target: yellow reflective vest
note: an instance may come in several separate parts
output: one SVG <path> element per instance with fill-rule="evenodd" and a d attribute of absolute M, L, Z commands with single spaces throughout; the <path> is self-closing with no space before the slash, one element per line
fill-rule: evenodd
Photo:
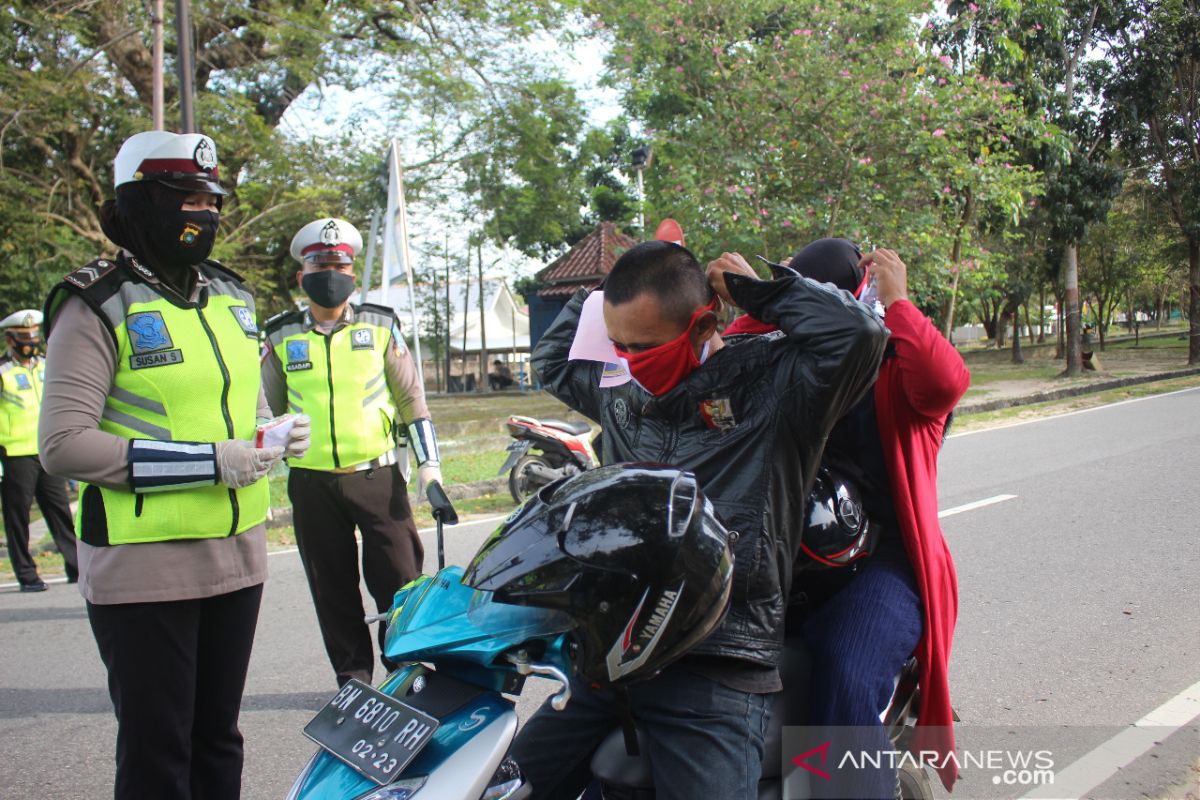
<path fill-rule="evenodd" d="M 7 456 L 25 456 L 38 454 L 38 423 L 44 379 L 44 364 L 41 358 L 35 357 L 27 367 L 9 356 L 0 359 L 0 445 Z"/>
<path fill-rule="evenodd" d="M 212 261 L 198 267 L 208 284 L 194 304 L 160 294 L 157 284 L 146 280 L 149 272 L 132 258 L 117 263 L 99 260 L 73 273 L 51 291 L 44 316 L 49 327 L 56 309 L 70 292 L 81 297 L 106 323 L 117 349 L 117 370 L 100 422 L 100 429 L 124 438 L 190 442 L 215 442 L 234 438 L 254 439 L 260 380 L 254 301 L 238 276 Z M 215 538 L 239 534 L 263 522 L 270 502 L 266 478 L 237 491 L 221 484 L 142 494 L 82 484 L 76 520 L 77 536 L 95 546 L 162 541 Z"/>
<path fill-rule="evenodd" d="M 289 411 L 307 414 L 312 420 L 311 445 L 303 458 L 289 460 L 289 466 L 326 471 L 349 468 L 381 457 L 396 446 L 392 435 L 396 410 L 388 389 L 385 371 L 386 352 L 396 329 L 392 312 L 385 307 L 366 304 L 350 307 L 350 322 L 328 335 L 314 329 L 305 311 L 288 312 L 265 323 L 267 346 L 278 357 L 286 379 Z"/>

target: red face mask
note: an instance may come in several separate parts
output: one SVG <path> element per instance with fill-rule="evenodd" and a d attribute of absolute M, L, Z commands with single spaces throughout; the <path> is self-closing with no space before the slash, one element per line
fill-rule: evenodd
<path fill-rule="evenodd" d="M 642 386 L 656 396 L 661 396 L 675 387 L 702 364 L 691 345 L 689 336 L 696 323 L 706 312 L 715 310 L 716 302 L 715 298 L 708 305 L 694 312 L 687 327 L 680 336 L 666 343 L 638 353 L 620 352 L 627 364 L 631 374 Z"/>

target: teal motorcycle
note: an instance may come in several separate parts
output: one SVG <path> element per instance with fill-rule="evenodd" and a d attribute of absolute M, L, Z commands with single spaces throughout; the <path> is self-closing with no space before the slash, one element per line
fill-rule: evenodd
<path fill-rule="evenodd" d="M 441 528 L 457 523 L 457 515 L 439 485 L 430 486 L 430 499 L 438 530 L 439 572 L 411 582 L 396 593 L 391 609 L 380 616 L 387 626 L 384 650 L 389 659 L 402 665 L 376 688 L 351 679 L 319 711 L 303 732 L 319 746 L 286 796 L 287 800 L 520 800 L 532 792 L 509 753 L 519 723 L 512 699 L 531 675 L 561 684 L 550 703 L 560 711 L 570 702 L 570 677 L 615 683 L 655 674 L 718 625 L 728 603 L 733 568 L 727 534 L 688 472 L 648 465 L 613 465 L 546 485 L 494 532 L 467 568 L 445 567 Z M 596 597 L 620 598 L 596 603 Z"/>

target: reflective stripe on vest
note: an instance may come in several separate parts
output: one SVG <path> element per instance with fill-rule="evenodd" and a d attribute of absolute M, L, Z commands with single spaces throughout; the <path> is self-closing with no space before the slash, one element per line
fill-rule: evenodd
<path fill-rule="evenodd" d="M 101 306 L 118 341 L 117 372 L 100 421 L 101 430 L 126 438 L 205 442 L 215 442 L 233 438 L 254 439 L 260 378 L 253 299 L 238 282 L 210 276 L 205 307 L 179 307 L 166 300 L 149 284 L 129 280 Z M 246 531 L 265 520 L 270 497 L 266 478 L 238 491 L 219 485 L 137 495 L 127 491 L 82 485 L 76 521 L 77 533 L 84 541 L 98 545 L 225 537 Z M 97 508 L 97 490 L 103 507 Z"/>
<path fill-rule="evenodd" d="M 0 445 L 9 456 L 37 455 L 38 451 L 38 423 L 44 380 L 44 362 L 38 357 L 28 368 L 13 360 L 6 360 L 0 367 Z"/>
<path fill-rule="evenodd" d="M 396 446 L 391 433 L 395 411 L 388 388 L 384 368 L 387 348 L 391 339 L 392 320 L 382 315 L 360 309 L 354 322 L 327 336 L 315 330 L 305 331 L 299 321 L 286 324 L 269 334 L 269 342 L 283 368 L 288 390 L 287 399 L 290 412 L 307 414 L 312 420 L 311 446 L 303 458 L 288 460 L 291 466 L 319 470 L 330 470 L 349 467 L 378 458 Z"/>

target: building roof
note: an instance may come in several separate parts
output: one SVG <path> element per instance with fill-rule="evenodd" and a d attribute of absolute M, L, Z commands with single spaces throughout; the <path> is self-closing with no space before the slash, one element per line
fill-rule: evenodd
<path fill-rule="evenodd" d="M 539 297 L 547 297 L 569 295 L 581 287 L 591 288 L 598 284 L 610 270 L 620 254 L 637 244 L 636 240 L 618 231 L 613 222 L 602 222 L 566 253 L 537 273 L 537 279 L 544 286 L 536 292 Z"/>

